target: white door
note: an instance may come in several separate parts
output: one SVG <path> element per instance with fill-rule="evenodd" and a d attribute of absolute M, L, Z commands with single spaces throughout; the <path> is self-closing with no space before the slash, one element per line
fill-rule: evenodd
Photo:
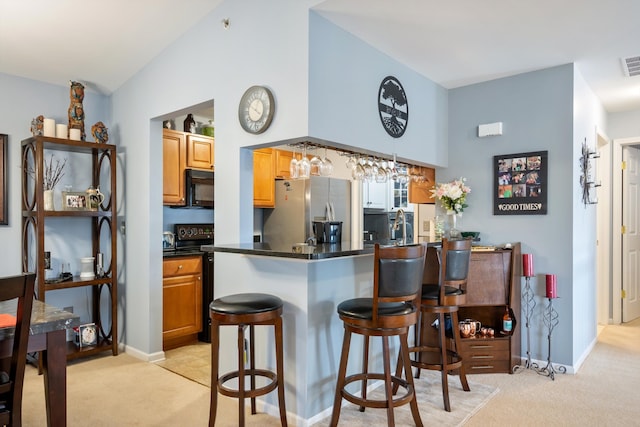
<path fill-rule="evenodd" d="M 640 317 L 640 233 L 638 221 L 638 203 L 640 199 L 640 172 L 639 167 L 640 149 L 632 146 L 623 146 L 623 159 L 625 166 L 623 170 L 623 187 L 622 222 L 624 229 L 622 237 L 622 287 L 623 291 L 622 322 L 628 322 Z"/>

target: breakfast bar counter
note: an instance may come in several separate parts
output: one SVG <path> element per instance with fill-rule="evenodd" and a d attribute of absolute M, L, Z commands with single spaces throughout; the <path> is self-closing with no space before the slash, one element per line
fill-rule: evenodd
<path fill-rule="evenodd" d="M 291 246 L 287 248 L 273 248 L 264 243 L 203 245 L 202 250 L 214 251 L 214 298 L 237 293 L 258 292 L 279 296 L 284 302 L 283 317 L 285 390 L 286 408 L 291 422 L 299 426 L 308 426 L 330 415 L 334 396 L 344 328 L 337 314 L 337 306 L 346 299 L 371 296 L 373 285 L 373 245 L 316 245 L 310 253 L 294 253 Z M 275 370 L 272 327 L 256 327 L 257 364 Z M 277 393 L 270 393 L 259 398 L 260 410 L 278 416 Z M 220 349 L 235 349 L 236 329 L 222 327 Z M 226 350 L 220 360 L 220 373 L 237 369 L 234 350 Z M 382 346 L 372 346 L 370 360 L 374 369 L 382 369 L 382 356 L 372 350 Z M 362 359 L 362 342 L 354 337 L 352 347 L 353 360 Z M 397 343 L 393 343 L 393 351 L 397 351 Z"/>
<path fill-rule="evenodd" d="M 223 245 L 202 245 L 201 250 L 211 252 L 224 252 L 251 255 L 265 256 L 307 260 L 316 260 L 340 257 L 360 255 L 373 254 L 374 246 L 372 245 L 353 244 L 346 242 L 340 244 L 296 245 L 276 246 L 266 243 L 227 244 Z"/>

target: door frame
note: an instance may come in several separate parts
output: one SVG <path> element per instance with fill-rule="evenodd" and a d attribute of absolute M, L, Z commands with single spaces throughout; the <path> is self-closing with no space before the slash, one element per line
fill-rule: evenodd
<path fill-rule="evenodd" d="M 611 193 L 612 145 L 610 139 L 596 127 L 595 138 L 595 148 L 599 156 L 596 169 L 595 181 L 601 185 L 596 189 L 599 201 L 596 208 L 597 224 L 597 246 L 596 250 L 597 260 L 596 294 L 597 308 L 596 318 L 598 324 L 603 325 L 611 323 L 612 279 L 611 275 L 612 255 L 612 246 L 611 237 L 612 233 L 611 212 Z"/>
<path fill-rule="evenodd" d="M 612 253 L 613 257 L 612 268 L 612 323 L 617 324 L 622 323 L 622 302 L 621 298 L 622 282 L 622 238 L 621 234 L 622 222 L 622 175 L 621 171 L 623 146 L 632 145 L 640 145 L 640 136 L 627 138 L 615 139 L 613 146 L 612 171 L 612 181 L 613 185 L 612 190 Z"/>

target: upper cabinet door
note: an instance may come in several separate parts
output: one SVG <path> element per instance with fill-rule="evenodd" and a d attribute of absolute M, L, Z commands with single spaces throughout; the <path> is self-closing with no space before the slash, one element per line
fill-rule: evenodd
<path fill-rule="evenodd" d="M 419 174 L 423 177 L 423 181 L 412 181 L 409 183 L 408 196 L 410 203 L 429 204 L 435 204 L 435 200 L 431 191 L 436 183 L 435 178 L 435 168 L 419 167 Z"/>
<path fill-rule="evenodd" d="M 206 136 L 193 134 L 187 134 L 187 168 L 206 170 L 210 171 L 214 170 L 214 139 Z"/>
<path fill-rule="evenodd" d="M 388 183 L 363 182 L 363 208 L 370 208 L 388 210 L 389 204 L 388 205 L 389 187 Z"/>
<path fill-rule="evenodd" d="M 163 205 L 181 206 L 185 206 L 185 183 L 186 151 L 186 141 L 185 134 L 181 132 L 164 129 L 163 132 Z"/>
<path fill-rule="evenodd" d="M 253 155 L 254 200 L 254 207 L 267 208 L 271 208 L 275 207 L 275 163 L 273 149 L 267 148 L 265 149 L 258 149 L 254 150 Z"/>
<path fill-rule="evenodd" d="M 275 150 L 276 158 L 276 169 L 275 174 L 276 178 L 290 179 L 290 165 L 294 155 L 292 151 L 289 151 L 277 149 Z"/>

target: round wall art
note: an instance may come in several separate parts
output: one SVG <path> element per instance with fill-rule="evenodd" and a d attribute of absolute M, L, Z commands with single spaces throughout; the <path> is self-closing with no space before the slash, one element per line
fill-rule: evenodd
<path fill-rule="evenodd" d="M 382 81 L 379 88 L 378 99 L 378 106 L 379 114 L 383 127 L 389 135 L 395 138 L 401 137 L 405 132 L 408 122 L 408 103 L 405 91 L 399 81 L 394 76 L 387 76 Z"/>

